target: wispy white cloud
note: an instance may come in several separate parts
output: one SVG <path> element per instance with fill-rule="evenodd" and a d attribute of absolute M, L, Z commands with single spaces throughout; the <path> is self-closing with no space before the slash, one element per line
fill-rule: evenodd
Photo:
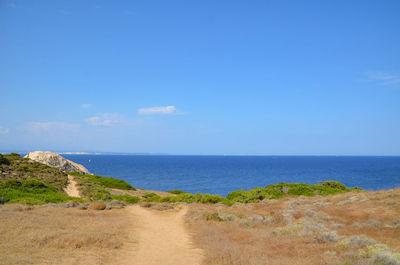
<path fill-rule="evenodd" d="M 383 72 L 366 72 L 364 73 L 368 80 L 372 82 L 376 82 L 381 85 L 400 85 L 400 77 L 396 75 Z"/>
<path fill-rule="evenodd" d="M 166 106 L 162 107 L 158 107 L 142 108 L 138 109 L 138 113 L 142 115 L 146 115 L 163 114 L 165 115 L 170 114 L 177 114 L 178 112 L 178 111 L 175 106 Z"/>
<path fill-rule="evenodd" d="M 84 103 L 86 104 L 81 104 L 81 108 L 83 108 L 87 109 L 92 107 L 92 104 Z"/>
<path fill-rule="evenodd" d="M 4 126 L 0 126 L 0 134 L 8 134 L 9 132 L 9 128 L 3 127 Z"/>
<path fill-rule="evenodd" d="M 111 126 L 120 124 L 124 124 L 127 122 L 121 118 L 120 114 L 116 113 L 102 113 L 96 116 L 90 117 L 86 119 L 85 120 L 88 125 L 95 126 Z"/>
<path fill-rule="evenodd" d="M 75 124 L 63 122 L 30 122 L 28 125 L 28 131 L 32 133 L 40 133 L 52 131 L 57 130 L 68 131 L 72 130 L 76 130 L 80 128 L 80 124 Z"/>
<path fill-rule="evenodd" d="M 16 8 L 17 7 L 16 3 L 12 2 L 9 2 L 7 5 L 7 7 L 12 8 Z"/>

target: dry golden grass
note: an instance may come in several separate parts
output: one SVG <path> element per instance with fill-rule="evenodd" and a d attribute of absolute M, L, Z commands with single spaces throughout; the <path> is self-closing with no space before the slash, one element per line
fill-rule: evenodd
<path fill-rule="evenodd" d="M 204 249 L 206 253 L 205 264 L 214 265 L 255 265 L 268 264 L 279 265 L 296 264 L 300 265 L 327 264 L 374 264 L 374 251 L 400 257 L 400 226 L 393 225 L 393 221 L 400 218 L 400 188 L 393 190 L 370 192 L 355 192 L 324 197 L 318 196 L 310 198 L 306 197 L 295 197 L 272 201 L 267 201 L 255 204 L 226 206 L 222 205 L 208 205 L 192 204 L 186 218 L 197 246 Z M 338 244 L 354 235 L 365 235 L 378 243 L 387 245 L 385 250 L 377 249 L 382 245 L 373 245 L 369 247 L 343 247 Z M 400 260 L 396 263 L 380 263 L 383 264 L 400 264 Z M 340 238 L 335 238 L 335 231 Z"/>
<path fill-rule="evenodd" d="M 54 208 L 49 206 L 29 209 L 25 206 L 5 205 L 0 207 L 0 264 L 119 264 L 118 258 L 129 244 L 133 245 L 133 240 L 129 237 L 132 224 L 129 214 L 124 210 L 98 211 L 89 211 L 72 208 Z"/>
<path fill-rule="evenodd" d="M 106 204 L 103 202 L 92 202 L 90 205 L 90 209 L 95 210 L 104 210 L 106 208 Z"/>

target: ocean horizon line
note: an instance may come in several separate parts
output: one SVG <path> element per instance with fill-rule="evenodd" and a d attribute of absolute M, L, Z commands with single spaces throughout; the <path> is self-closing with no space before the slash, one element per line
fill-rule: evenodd
<path fill-rule="evenodd" d="M 197 154 L 163 153 L 139 152 L 113 152 L 91 151 L 65 151 L 43 150 L 39 151 L 48 151 L 57 153 L 61 155 L 113 155 L 152 156 L 221 156 L 254 157 L 316 157 L 400 157 L 400 154 L 397 155 L 387 154 L 382 155 L 378 154 L 367 154 L 369 155 L 361 154 Z M 20 154 L 26 154 L 37 150 L 30 151 L 26 150 L 22 151 L 4 150 L 0 152 L 1 154 L 5 154 L 14 152 Z"/>

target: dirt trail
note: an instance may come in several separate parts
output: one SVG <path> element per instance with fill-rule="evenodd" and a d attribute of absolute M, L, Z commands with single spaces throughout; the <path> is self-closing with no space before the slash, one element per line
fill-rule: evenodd
<path fill-rule="evenodd" d="M 194 265 L 201 264 L 203 253 L 201 249 L 195 249 L 191 242 L 189 233 L 186 231 L 184 223 L 184 216 L 187 210 L 187 206 L 178 211 L 158 211 L 145 208 L 136 205 L 128 208 L 135 217 L 137 230 L 135 231 L 137 238 L 137 242 L 136 251 L 133 264 L 160 265 Z"/>
<path fill-rule="evenodd" d="M 75 181 L 73 176 L 69 175 L 68 176 L 68 183 L 66 188 L 64 189 L 68 196 L 75 197 L 80 197 L 80 195 L 79 191 L 77 187 L 77 182 Z"/>

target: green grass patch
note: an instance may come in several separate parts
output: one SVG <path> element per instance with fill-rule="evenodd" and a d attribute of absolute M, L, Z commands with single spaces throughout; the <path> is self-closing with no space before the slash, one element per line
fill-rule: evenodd
<path fill-rule="evenodd" d="M 107 188 L 113 188 L 125 190 L 137 190 L 129 184 L 122 180 L 117 179 L 109 177 L 103 177 L 96 175 L 87 175 L 81 174 L 77 172 L 71 172 L 70 175 L 74 176 L 75 181 L 78 183 L 81 194 L 91 200 L 111 200 L 111 195 Z"/>
<path fill-rule="evenodd" d="M 76 176 L 78 177 L 83 176 L 90 179 L 91 181 L 99 184 L 103 186 L 108 188 L 112 188 L 124 190 L 136 190 L 135 188 L 128 183 L 122 180 L 110 177 L 104 177 L 97 175 L 84 175 L 77 172 L 71 172 L 70 175 Z"/>
<path fill-rule="evenodd" d="M 57 203 L 66 202 L 73 199 L 79 201 L 84 201 L 79 198 L 70 197 L 60 192 L 56 188 L 36 179 L 29 179 L 21 181 L 17 179 L 10 179 L 5 181 L 0 181 L 0 197 L 4 201 L 8 203 L 21 203 L 34 205 L 34 204 Z"/>
<path fill-rule="evenodd" d="M 111 195 L 111 198 L 117 200 L 122 201 L 128 204 L 135 204 L 139 202 L 140 200 L 140 198 L 136 196 L 126 195 Z"/>

